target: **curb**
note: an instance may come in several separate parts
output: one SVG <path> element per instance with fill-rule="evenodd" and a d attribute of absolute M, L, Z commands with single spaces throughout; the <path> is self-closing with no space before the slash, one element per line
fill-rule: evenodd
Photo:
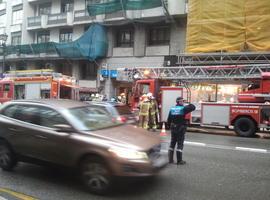
<path fill-rule="evenodd" d="M 205 134 L 217 135 L 230 136 L 235 136 L 237 137 L 236 133 L 232 130 L 219 129 L 215 128 L 204 128 L 192 127 L 188 127 L 187 130 L 187 132 L 191 132 Z M 270 139 L 270 133 L 266 133 L 260 132 L 258 133 L 256 133 L 256 137 L 262 139 Z M 166 132 L 167 136 L 160 136 L 163 138 L 170 137 L 170 130 L 166 130 Z"/>
<path fill-rule="evenodd" d="M 193 127 L 189 127 L 188 126 L 187 131 L 199 133 L 206 134 L 218 135 L 231 136 L 237 136 L 235 132 L 232 130 L 228 130 L 213 128 L 199 128 Z M 256 133 L 256 137 L 258 138 L 265 139 L 270 139 L 270 133 L 258 132 L 260 133 Z"/>

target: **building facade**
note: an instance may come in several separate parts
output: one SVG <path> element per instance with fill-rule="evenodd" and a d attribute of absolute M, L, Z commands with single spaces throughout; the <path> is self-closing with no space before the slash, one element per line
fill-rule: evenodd
<path fill-rule="evenodd" d="M 93 23 L 99 23 L 106 27 L 108 46 L 107 55 L 94 61 L 80 58 L 63 58 L 55 53 L 23 54 L 16 52 L 5 56 L 5 61 L 4 71 L 12 70 L 31 69 L 39 69 L 50 68 L 56 71 L 67 75 L 71 75 L 78 79 L 80 86 L 87 88 L 92 88 L 92 92 L 100 92 L 110 97 L 117 95 L 124 92 L 131 93 L 131 83 L 127 83 L 118 81 L 113 77 L 102 77 L 99 72 L 104 69 L 107 70 L 115 70 L 119 68 L 148 67 L 158 67 L 163 66 L 166 59 L 184 52 L 185 48 L 186 27 L 187 15 L 187 0 L 173 0 L 161 1 L 162 5 L 148 9 L 134 10 L 122 10 L 110 13 L 100 13 L 89 16 L 87 5 L 97 3 L 104 3 L 104 0 L 91 0 L 89 1 L 81 0 L 3 0 L 0 4 L 0 34 L 6 33 L 9 37 L 5 45 L 17 45 L 47 43 L 47 42 L 64 43 L 74 41 L 80 38 Z M 3 61 L 3 54 L 0 58 Z"/>

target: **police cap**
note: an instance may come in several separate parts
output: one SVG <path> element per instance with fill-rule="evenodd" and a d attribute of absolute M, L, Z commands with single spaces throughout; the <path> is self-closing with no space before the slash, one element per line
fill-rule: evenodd
<path fill-rule="evenodd" d="M 177 97 L 176 100 L 177 103 L 183 100 L 183 97 Z"/>

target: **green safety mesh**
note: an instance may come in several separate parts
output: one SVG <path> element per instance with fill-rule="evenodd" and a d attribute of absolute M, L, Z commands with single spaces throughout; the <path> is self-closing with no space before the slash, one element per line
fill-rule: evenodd
<path fill-rule="evenodd" d="M 116 12 L 122 10 L 140 10 L 154 8 L 162 6 L 162 0 L 107 0 L 100 3 L 93 3 L 92 1 L 88 1 L 88 2 L 87 6 L 89 15 L 92 16 L 103 14 L 107 14 Z"/>
<path fill-rule="evenodd" d="M 6 46 L 5 51 L 5 55 L 9 55 L 14 54 L 19 55 L 24 54 L 29 55 L 45 53 L 48 54 L 58 54 L 59 57 L 75 59 L 82 58 L 90 60 L 94 60 L 106 56 L 108 45 L 106 30 L 104 27 L 98 24 L 93 24 L 80 38 L 72 42 L 64 43 L 57 43 L 53 42 L 34 44 L 17 45 L 11 46 Z M 1 52 L 0 55 L 4 55 Z"/>
<path fill-rule="evenodd" d="M 56 53 L 55 44 L 56 43 L 50 42 L 46 43 L 32 44 L 19 45 L 9 46 L 6 47 L 6 55 L 15 54 L 32 54 L 49 53 Z"/>

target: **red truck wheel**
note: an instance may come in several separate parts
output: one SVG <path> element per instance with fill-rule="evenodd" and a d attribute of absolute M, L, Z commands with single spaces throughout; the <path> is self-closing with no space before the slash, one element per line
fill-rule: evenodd
<path fill-rule="evenodd" d="M 241 117 L 237 119 L 234 124 L 234 129 L 238 136 L 245 137 L 254 137 L 254 136 L 256 132 L 256 126 L 255 122 L 251 119 L 247 117 Z"/>

